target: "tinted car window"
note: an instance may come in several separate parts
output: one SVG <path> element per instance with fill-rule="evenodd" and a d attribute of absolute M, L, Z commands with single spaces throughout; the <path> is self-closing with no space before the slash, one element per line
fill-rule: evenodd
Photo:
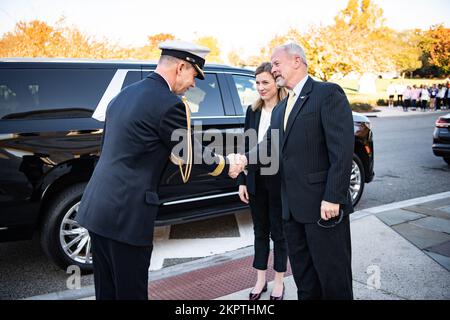
<path fill-rule="evenodd" d="M 217 76 L 214 74 L 205 74 L 205 80 L 196 80 L 196 87 L 191 88 L 187 91 L 185 95 L 189 102 L 190 107 L 192 112 L 192 116 L 224 116 L 224 110 L 221 93 L 219 87 Z"/>
<path fill-rule="evenodd" d="M 233 75 L 233 79 L 237 89 L 244 114 L 246 113 L 247 107 L 257 100 L 259 96 L 256 87 L 256 82 L 254 77 L 249 76 L 237 75 Z"/>
<path fill-rule="evenodd" d="M 67 118 L 90 117 L 101 98 L 114 74 L 115 70 L 102 70 L 40 69 L 0 69 L 0 119 L 29 119 L 38 118 L 42 119 L 55 118 Z"/>
<path fill-rule="evenodd" d="M 215 74 L 207 73 L 206 72 L 204 80 L 195 79 L 195 87 L 190 89 L 186 91 L 185 95 L 188 100 L 189 105 L 193 116 L 199 117 L 204 116 L 224 116 L 224 109 L 222 97 L 219 86 L 217 77 Z M 149 73 L 145 73 L 143 77 L 147 77 Z"/>
<path fill-rule="evenodd" d="M 141 71 L 129 71 L 127 73 L 122 86 L 122 89 L 131 84 L 141 80 Z"/>

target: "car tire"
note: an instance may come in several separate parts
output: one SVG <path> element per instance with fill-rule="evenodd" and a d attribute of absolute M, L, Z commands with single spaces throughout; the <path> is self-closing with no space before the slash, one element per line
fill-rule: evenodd
<path fill-rule="evenodd" d="M 44 252 L 52 261 L 65 270 L 70 266 L 74 265 L 79 267 L 81 272 L 86 273 L 92 272 L 91 241 L 87 230 L 79 225 L 74 219 L 83 193 L 87 183 L 77 183 L 65 189 L 54 198 L 49 205 L 41 225 L 40 234 L 41 245 Z"/>
<path fill-rule="evenodd" d="M 450 157 L 445 157 L 443 158 L 445 162 L 449 165 L 450 165 Z"/>
<path fill-rule="evenodd" d="M 362 162 L 358 156 L 355 153 L 353 156 L 352 168 L 351 172 L 350 185 L 349 190 L 351 195 L 353 206 L 355 207 L 359 201 L 363 193 L 364 188 L 365 184 L 365 171 Z"/>

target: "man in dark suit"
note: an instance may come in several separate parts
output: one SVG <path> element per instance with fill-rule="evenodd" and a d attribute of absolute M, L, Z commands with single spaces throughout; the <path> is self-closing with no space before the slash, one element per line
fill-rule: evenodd
<path fill-rule="evenodd" d="M 275 48 L 272 57 L 272 72 L 279 86 L 283 86 L 290 90 L 289 97 L 281 102 L 272 114 L 270 129 L 279 131 L 279 141 L 271 141 L 270 130 L 266 137 L 268 144 L 261 144 L 239 160 L 245 164 L 250 159 L 256 159 L 260 153 L 269 154 L 268 150 L 263 150 L 265 145 L 271 146 L 277 152 L 280 163 L 281 187 L 284 228 L 288 246 L 288 251 L 293 274 L 298 290 L 298 299 L 353 299 L 351 260 L 351 244 L 349 215 L 353 210 L 349 188 L 354 142 L 352 113 L 347 99 L 342 89 L 336 84 L 315 81 L 307 74 L 307 61 L 303 49 L 294 43 Z M 256 163 L 248 163 L 248 170 L 256 170 L 262 164 Z"/>
<path fill-rule="evenodd" d="M 156 70 L 145 79 L 125 88 L 112 100 L 107 108 L 101 155 L 84 193 L 76 218 L 80 225 L 88 229 L 91 238 L 94 269 L 94 279 L 97 299 L 148 299 L 148 272 L 152 249 L 154 223 L 159 204 L 158 187 L 162 173 L 173 147 L 179 143 L 170 139 L 174 130 L 189 130 L 188 120 L 189 110 L 178 96 L 195 85 L 195 77 L 204 79 L 203 68 L 205 62 L 204 58 L 209 49 L 181 41 L 173 41 L 160 44 L 162 51 Z M 223 157 L 201 147 L 193 148 L 190 144 L 191 150 L 211 155 L 216 162 L 210 165 L 204 163 L 199 167 L 214 176 L 228 173 L 229 166 Z M 196 159 L 203 159 L 201 155 L 196 155 Z"/>

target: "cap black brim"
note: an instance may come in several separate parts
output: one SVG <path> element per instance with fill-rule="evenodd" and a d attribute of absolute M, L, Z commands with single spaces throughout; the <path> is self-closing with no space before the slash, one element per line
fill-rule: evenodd
<path fill-rule="evenodd" d="M 204 72 L 203 71 L 198 65 L 194 64 L 192 64 L 196 70 L 197 72 L 196 78 L 201 79 L 199 80 L 204 80 L 205 78 Z"/>

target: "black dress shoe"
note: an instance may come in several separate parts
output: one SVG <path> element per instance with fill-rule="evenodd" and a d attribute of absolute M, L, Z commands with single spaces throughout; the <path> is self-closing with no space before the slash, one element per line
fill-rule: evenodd
<path fill-rule="evenodd" d="M 283 286 L 282 295 L 278 297 L 277 297 L 270 295 L 270 300 L 283 300 L 285 291 L 285 288 L 283 284 Z"/>
<path fill-rule="evenodd" d="M 249 300 L 259 300 L 261 296 L 262 293 L 267 291 L 267 282 L 266 282 L 261 292 L 259 293 L 254 293 L 250 292 L 249 295 Z"/>

